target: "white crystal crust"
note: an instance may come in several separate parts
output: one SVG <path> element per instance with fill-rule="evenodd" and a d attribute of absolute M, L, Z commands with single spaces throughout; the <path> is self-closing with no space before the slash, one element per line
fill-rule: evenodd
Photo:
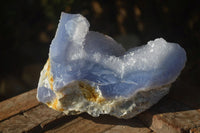
<path fill-rule="evenodd" d="M 123 47 L 110 37 L 94 31 L 89 31 L 89 23 L 86 18 L 79 14 L 70 14 L 62 13 L 60 21 L 55 37 L 52 42 L 50 47 L 49 58 L 41 73 L 38 85 L 38 90 L 37 97 L 39 101 L 45 103 L 50 107 L 59 111 L 63 111 L 67 114 L 78 114 L 83 112 L 87 112 L 93 116 L 98 116 L 101 114 L 109 114 L 121 118 L 130 118 L 147 109 L 159 101 L 162 97 L 168 93 L 170 85 L 176 80 L 185 65 L 186 59 L 186 53 L 178 44 L 166 42 L 162 37 L 149 42 L 145 45 L 125 51 Z"/>

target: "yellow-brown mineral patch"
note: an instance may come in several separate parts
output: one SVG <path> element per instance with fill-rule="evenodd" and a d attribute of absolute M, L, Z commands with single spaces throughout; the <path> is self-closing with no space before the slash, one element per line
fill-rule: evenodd
<path fill-rule="evenodd" d="M 45 75 L 47 76 L 50 86 L 50 87 L 53 91 L 53 84 L 54 80 L 52 74 L 50 73 L 51 67 L 50 63 L 50 59 L 48 59 L 46 65 L 47 65 L 47 69 Z"/>
<path fill-rule="evenodd" d="M 89 101 L 101 103 L 102 102 L 106 100 L 95 91 L 95 87 L 93 87 L 89 84 L 82 81 L 79 81 L 79 87 L 82 92 L 83 96 Z"/>
<path fill-rule="evenodd" d="M 54 99 L 52 102 L 48 103 L 46 103 L 48 106 L 58 111 L 64 111 L 64 109 L 59 107 L 58 104 L 58 99 Z"/>

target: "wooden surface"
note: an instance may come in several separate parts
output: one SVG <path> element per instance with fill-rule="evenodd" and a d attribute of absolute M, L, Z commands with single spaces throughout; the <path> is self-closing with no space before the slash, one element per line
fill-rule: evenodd
<path fill-rule="evenodd" d="M 148 110 L 134 118 L 125 120 L 116 118 L 108 115 L 103 115 L 96 118 L 92 117 L 85 113 L 80 115 L 72 116 L 67 116 L 61 112 L 58 112 L 54 110 L 49 108 L 45 105 L 40 103 L 36 100 L 36 89 L 30 91 L 12 98 L 4 101 L 0 103 L 0 133 L 8 133 L 33 132 L 60 133 L 128 133 L 150 133 L 154 132 L 163 133 L 200 133 L 200 109 L 194 109 L 178 102 L 170 99 L 166 97 L 157 104 Z"/>
<path fill-rule="evenodd" d="M 9 99 L 2 102 L 0 102 L 0 121 L 1 121 L 14 115 L 29 109 L 34 107 L 38 105 L 39 103 L 36 99 L 36 89 L 35 89 L 33 90 L 32 90 L 26 93 L 24 93 L 20 95 Z"/>

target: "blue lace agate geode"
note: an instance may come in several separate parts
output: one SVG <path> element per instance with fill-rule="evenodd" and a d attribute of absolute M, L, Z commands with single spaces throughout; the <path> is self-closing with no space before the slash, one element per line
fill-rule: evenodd
<path fill-rule="evenodd" d="M 39 101 L 44 103 L 56 110 L 62 111 L 67 114 L 78 114 L 84 112 L 86 112 L 93 116 L 98 116 L 101 114 L 109 114 L 121 118 L 130 118 L 147 109 L 154 104 L 159 101 L 162 97 L 168 93 L 171 83 L 174 82 L 180 73 L 184 66 L 186 61 L 186 53 L 178 44 L 165 42 L 165 40 L 161 38 L 150 41 L 146 45 L 125 51 L 124 48 L 110 37 L 97 32 L 89 31 L 89 24 L 85 17 L 78 14 L 70 14 L 62 13 L 60 21 L 55 37 L 52 42 L 50 47 L 49 58 L 41 73 L 40 80 L 39 80 L 37 97 Z"/>

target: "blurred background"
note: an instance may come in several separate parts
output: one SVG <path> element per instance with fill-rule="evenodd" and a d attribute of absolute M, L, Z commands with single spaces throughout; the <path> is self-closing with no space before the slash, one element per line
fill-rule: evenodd
<path fill-rule="evenodd" d="M 185 68 L 178 80 L 174 83 L 170 92 L 169 96 L 179 100 L 194 107 L 200 107 L 200 90 L 199 86 L 200 78 L 200 11 L 199 0 L 167 0 L 169 1 L 157 0 L 148 1 L 140 0 L 78 0 L 25 0 L 15 1 L 7 0 L 0 3 L 0 40 L 1 44 L 0 53 L 1 62 L 0 69 L 0 101 L 14 96 L 37 87 L 40 72 L 48 57 L 49 46 L 55 34 L 60 15 L 62 11 L 69 13 L 80 13 L 88 19 L 91 25 L 90 30 L 97 31 L 111 36 L 121 43 L 127 49 L 139 45 L 145 44 L 150 40 L 160 37 L 162 37 L 168 41 L 178 43 L 187 51 L 188 60 Z"/>

